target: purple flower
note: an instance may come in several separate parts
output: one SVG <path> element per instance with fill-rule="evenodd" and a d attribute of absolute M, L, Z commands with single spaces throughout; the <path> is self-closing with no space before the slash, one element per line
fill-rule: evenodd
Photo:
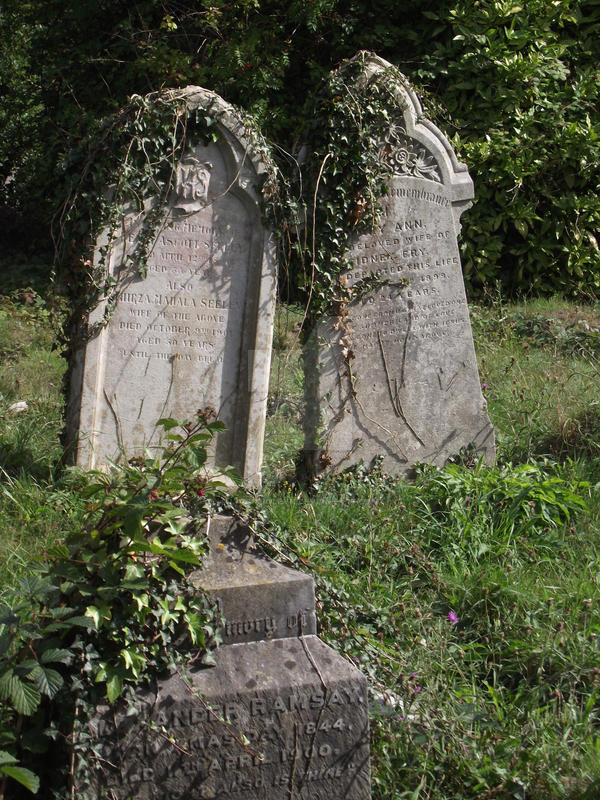
<path fill-rule="evenodd" d="M 449 622 L 453 625 L 458 623 L 459 622 L 459 618 L 455 612 L 451 610 L 450 612 L 449 610 L 447 617 Z"/>
<path fill-rule="evenodd" d="M 472 503 L 472 499 L 471 497 L 467 497 L 466 499 L 465 497 L 465 504 L 469 505 L 470 504 Z"/>
<path fill-rule="evenodd" d="M 484 389 L 488 388 L 488 386 L 487 382 L 483 382 L 482 384 L 482 388 Z"/>
<path fill-rule="evenodd" d="M 414 685 L 412 688 L 412 691 L 416 694 L 420 693 L 423 691 L 422 687 L 418 685 Z"/>

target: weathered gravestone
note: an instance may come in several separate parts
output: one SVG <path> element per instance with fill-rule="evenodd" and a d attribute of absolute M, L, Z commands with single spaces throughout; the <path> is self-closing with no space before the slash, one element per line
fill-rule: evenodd
<path fill-rule="evenodd" d="M 88 789 L 94 798 L 108 797 L 112 800 L 227 800 L 240 797 L 250 800 L 369 800 L 370 788 L 366 679 L 356 669 L 316 637 L 313 579 L 268 560 L 253 545 L 249 529 L 225 517 L 214 517 L 210 525 L 211 555 L 204 570 L 196 575 L 198 584 L 219 600 L 224 619 L 223 644 L 216 650 L 216 667 L 197 669 L 157 682 L 156 689 L 139 695 L 136 713 L 114 713 L 113 709 L 100 710 L 91 727 L 95 755 Z"/>
<path fill-rule="evenodd" d="M 312 472 L 327 468 L 337 472 L 362 460 L 368 464 L 381 455 L 383 470 L 393 473 L 407 472 L 415 462 L 428 462 L 440 465 L 467 446 L 490 461 L 494 456 L 494 437 L 480 386 L 457 243 L 461 215 L 471 204 L 473 185 L 466 166 L 460 163 L 445 136 L 423 116 L 420 103 L 406 80 L 381 59 L 373 55 L 366 59 L 362 79 L 368 87 L 381 80 L 395 85 L 396 105 L 387 137 L 381 143 L 379 158 L 389 175 L 380 225 L 373 233 L 356 237 L 347 255 L 353 266 L 343 277 L 347 288 L 376 275 L 381 281 L 377 287 L 347 304 L 342 315 L 321 320 L 305 352 L 308 410 L 306 424 L 306 452 Z"/>
<path fill-rule="evenodd" d="M 89 316 L 88 328 L 100 330 L 74 354 L 66 436 L 73 450 L 75 462 L 86 469 L 161 446 L 156 424 L 162 416 L 189 420 L 199 408 L 212 407 L 227 429 L 218 435 L 210 461 L 216 466 L 233 465 L 250 483 L 259 481 L 269 372 L 275 296 L 275 265 L 272 235 L 262 222 L 258 189 L 267 169 L 238 115 L 221 98 L 203 89 L 191 87 L 181 92 L 190 113 L 201 108 L 213 121 L 218 140 L 188 149 L 178 165 L 174 188 L 152 239 L 144 277 L 126 263 L 147 217 L 132 213 L 123 220 L 123 235 L 108 242 L 106 235 L 95 244 L 94 261 L 104 263 L 109 275 L 117 281 L 116 302 L 106 325 L 102 326 L 109 299 L 105 297 Z"/>

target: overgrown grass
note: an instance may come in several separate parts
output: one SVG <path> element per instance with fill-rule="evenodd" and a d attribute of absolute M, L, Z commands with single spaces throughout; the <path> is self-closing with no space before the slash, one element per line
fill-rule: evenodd
<path fill-rule="evenodd" d="M 367 674 L 371 683 L 373 786 L 375 800 L 592 800 L 600 796 L 600 518 L 599 307 L 578 307 L 557 299 L 509 305 L 501 302 L 471 310 L 484 390 L 498 439 L 498 466 L 422 468 L 412 484 L 363 469 L 323 481 L 309 491 L 296 483 L 292 472 L 301 442 L 302 378 L 298 329 L 303 314 L 296 309 L 280 309 L 276 333 L 265 447 L 265 491 L 253 502 L 261 536 L 280 558 L 315 575 L 321 635 Z M 28 569 L 29 560 L 81 518 L 82 508 L 75 477 L 61 471 L 59 435 L 62 422 L 61 357 L 50 349 L 58 322 L 49 304 L 16 294 L 0 304 L 0 512 L 4 524 L 0 544 L 0 581 L 5 586 Z M 24 400 L 29 407 L 19 413 L 8 409 Z"/>
<path fill-rule="evenodd" d="M 62 454 L 60 437 L 63 421 L 62 377 L 65 364 L 56 346 L 62 315 L 54 302 L 48 302 L 31 289 L 14 292 L 0 299 L 0 517 L 2 523 L 0 542 L 0 588 L 12 584 L 29 569 L 32 561 L 77 523 L 83 504 L 78 495 L 76 480 L 61 472 L 60 461 Z"/>
<path fill-rule="evenodd" d="M 557 299 L 507 305 L 501 302 L 471 310 L 484 391 L 498 440 L 497 467 L 422 469 L 413 485 L 363 470 L 324 480 L 313 492 L 299 487 L 290 475 L 281 483 L 280 463 L 267 462 L 267 486 L 259 506 L 265 522 L 264 535 L 299 568 L 311 571 L 317 582 L 321 635 L 369 675 L 372 689 L 372 744 L 374 797 L 418 800 L 558 799 L 587 800 L 600 796 L 600 569 L 598 565 L 600 504 L 599 319 L 597 306 L 578 307 Z M 271 420 L 270 434 L 288 438 L 270 443 L 270 452 L 280 452 L 299 436 L 295 419 L 281 429 Z M 294 352 L 285 357 L 294 365 Z"/>
<path fill-rule="evenodd" d="M 592 487 L 581 479 L 580 464 L 546 465 L 471 470 L 454 464 L 445 470 L 423 469 L 413 485 L 361 471 L 325 481 L 316 494 L 293 491 L 266 494 L 261 504 L 266 524 L 265 535 L 300 568 L 310 570 L 316 578 L 321 635 L 370 676 L 373 714 L 374 795 L 380 798 L 593 798 L 600 790 L 598 748 L 600 599 L 597 526 L 577 524 L 588 511 Z"/>

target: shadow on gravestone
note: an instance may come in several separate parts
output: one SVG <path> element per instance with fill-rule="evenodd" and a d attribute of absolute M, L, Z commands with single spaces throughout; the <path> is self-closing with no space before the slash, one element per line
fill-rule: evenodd
<path fill-rule="evenodd" d="M 363 296 L 346 303 L 344 314 L 322 318 L 313 329 L 304 351 L 306 411 L 305 426 L 305 455 L 309 472 L 340 471 L 361 461 L 368 464 L 381 457 L 384 472 L 408 473 L 417 461 L 441 465 L 464 449 L 491 464 L 495 456 L 494 436 L 480 385 L 457 242 L 461 214 L 470 206 L 474 188 L 465 164 L 460 163 L 445 136 L 424 116 L 418 99 L 405 78 L 387 62 L 375 55 L 367 55 L 360 80 L 364 90 L 380 81 L 393 88 L 397 106 L 391 109 L 389 133 L 380 143 L 379 159 L 387 175 L 387 193 L 381 199 L 382 213 L 377 231 L 355 237 L 346 256 L 353 265 L 341 278 L 347 288 L 376 275 L 380 284 Z"/>
<path fill-rule="evenodd" d="M 109 300 L 106 296 L 87 318 L 85 326 L 98 332 L 75 350 L 71 365 L 71 386 L 67 414 L 66 442 L 77 465 L 87 469 L 162 448 L 156 423 L 161 417 L 190 420 L 198 409 L 212 408 L 227 428 L 216 437 L 208 465 L 214 468 L 233 466 L 250 484 L 259 485 L 269 375 L 276 286 L 275 250 L 272 234 L 262 222 L 258 187 L 268 170 L 262 145 L 259 152 L 238 114 L 216 94 L 193 86 L 176 93 L 185 100 L 188 113 L 201 109 L 213 119 L 218 140 L 188 148 L 177 166 L 176 180 L 147 257 L 145 278 L 126 264 L 136 246 L 147 214 L 156 210 L 151 203 L 143 214 L 132 213 L 123 218 L 122 235 L 111 240 L 106 231 L 95 244 L 93 264 L 105 264 L 109 275 L 118 282 L 117 300 L 106 325 L 102 325 Z"/>

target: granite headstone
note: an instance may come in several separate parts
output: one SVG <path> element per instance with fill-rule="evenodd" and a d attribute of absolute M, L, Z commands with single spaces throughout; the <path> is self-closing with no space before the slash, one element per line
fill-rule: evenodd
<path fill-rule="evenodd" d="M 100 331 L 74 352 L 67 419 L 67 438 L 78 466 L 92 468 L 160 446 L 160 432 L 155 425 L 162 416 L 189 420 L 199 408 L 212 407 L 227 429 L 218 435 L 209 461 L 216 467 L 232 465 L 251 483 L 259 483 L 270 360 L 275 297 L 275 260 L 272 234 L 262 221 L 259 186 L 266 172 L 264 151 L 257 152 L 238 114 L 217 95 L 194 86 L 182 91 L 189 113 L 201 109 L 214 120 L 217 140 L 188 148 L 178 164 L 175 182 L 147 257 L 145 277 L 127 265 L 127 259 L 139 236 L 145 214 L 131 213 L 123 219 L 123 235 L 108 242 L 106 234 L 97 241 L 93 258 L 104 263 L 119 287 L 106 325 L 102 325 L 108 300 L 104 298 L 87 319 L 87 329 Z"/>
<path fill-rule="evenodd" d="M 494 459 L 494 436 L 480 385 L 457 242 L 461 214 L 470 206 L 474 187 L 465 165 L 459 162 L 447 139 L 422 113 L 420 102 L 404 77 L 381 58 L 368 56 L 361 79 L 368 88 L 383 80 L 394 87 L 396 106 L 389 111 L 392 121 L 387 136 L 380 143 L 379 158 L 387 174 L 387 192 L 381 199 L 382 213 L 378 230 L 356 237 L 346 255 L 353 265 L 341 279 L 348 288 L 373 275 L 381 279 L 377 287 L 345 305 L 344 313 L 321 320 L 310 339 L 305 356 L 307 392 L 306 451 L 310 469 L 340 471 L 362 460 L 369 465 L 375 457 L 382 457 L 382 468 L 389 473 L 407 473 L 416 461 L 441 465 L 465 447 L 489 461 Z"/>

